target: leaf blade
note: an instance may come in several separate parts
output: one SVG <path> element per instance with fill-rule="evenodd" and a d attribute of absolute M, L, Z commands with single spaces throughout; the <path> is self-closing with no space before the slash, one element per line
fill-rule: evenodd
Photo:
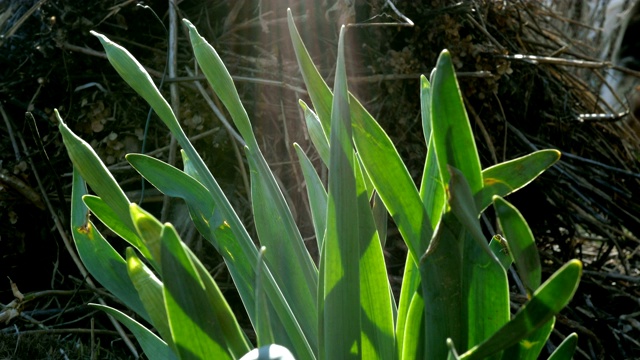
<path fill-rule="evenodd" d="M 530 295 L 540 286 L 542 273 L 540 259 L 533 235 L 523 216 L 515 207 L 505 200 L 495 195 L 494 200 L 494 205 L 500 226 L 508 242 L 509 250 L 512 255 L 515 264 L 522 281 Z"/>
<path fill-rule="evenodd" d="M 491 204 L 494 195 L 505 196 L 518 190 L 532 181 L 549 167 L 559 160 L 560 156 L 560 151 L 549 149 L 547 150 L 540 150 L 524 156 L 501 163 L 490 167 L 482 171 L 483 183 L 483 188 L 478 192 L 474 194 L 477 208 L 481 211 Z"/>
<path fill-rule="evenodd" d="M 86 192 L 85 184 L 78 170 L 74 166 L 72 186 L 71 231 L 79 255 L 86 268 L 96 280 L 121 300 L 131 309 L 148 321 L 151 320 L 139 298 L 136 290 L 129 278 L 125 261 L 95 228 L 92 222 L 88 220 L 89 213 L 81 198 Z"/>
<path fill-rule="evenodd" d="M 327 228 L 325 242 L 324 263 L 324 325 L 323 344 L 327 358 L 358 358 L 362 357 L 359 263 L 359 239 L 358 213 L 355 172 L 355 156 L 351 144 L 351 117 L 348 105 L 346 75 L 344 61 L 344 27 L 340 33 L 334 95 L 331 119 L 330 151 Z M 341 331 L 333 331 L 334 327 Z M 325 326 L 332 323 L 332 327 Z"/>
<path fill-rule="evenodd" d="M 114 308 L 97 304 L 90 304 L 91 306 L 102 310 L 109 314 L 125 325 L 134 335 L 148 358 L 159 359 L 165 359 L 169 360 L 178 359 L 175 354 L 166 343 L 149 330 L 136 321 L 120 311 Z"/>
<path fill-rule="evenodd" d="M 576 290 L 582 273 L 582 265 L 580 261 L 574 259 L 565 264 L 537 289 L 530 301 L 522 307 L 512 320 L 506 324 L 492 336 L 482 343 L 471 349 L 460 357 L 464 359 L 481 359 L 514 344 L 531 333 L 544 324 L 568 304 Z"/>
<path fill-rule="evenodd" d="M 460 170 L 466 178 L 473 194 L 477 192 L 482 188 L 482 181 L 480 164 L 476 146 L 455 74 L 450 53 L 444 49 L 439 56 L 433 78 L 431 94 L 432 128 L 434 136 L 435 146 L 443 182 L 448 184 L 449 176 L 446 166 L 452 166 Z"/>

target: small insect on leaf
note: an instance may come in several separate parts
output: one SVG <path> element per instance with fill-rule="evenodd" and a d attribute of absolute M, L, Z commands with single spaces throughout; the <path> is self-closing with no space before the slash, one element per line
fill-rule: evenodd
<path fill-rule="evenodd" d="M 509 254 L 509 249 L 507 241 L 502 235 L 498 234 L 497 234 L 493 236 L 493 240 L 499 243 L 502 248 L 501 251 L 505 254 Z"/>

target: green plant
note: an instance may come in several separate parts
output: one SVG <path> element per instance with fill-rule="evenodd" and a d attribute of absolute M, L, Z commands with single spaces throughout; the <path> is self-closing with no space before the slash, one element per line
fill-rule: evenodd
<path fill-rule="evenodd" d="M 405 359 L 428 358 L 536 358 L 554 326 L 554 317 L 572 298 L 581 275 L 581 263 L 573 259 L 542 284 L 540 264 L 532 233 L 519 212 L 502 197 L 527 184 L 560 158 L 556 150 L 540 151 L 482 170 L 449 55 L 443 51 L 430 80 L 421 78 L 422 123 L 428 150 L 420 189 L 416 187 L 390 139 L 374 119 L 347 90 L 341 31 L 334 89 L 332 93 L 312 63 L 289 14 L 289 26 L 297 57 L 315 111 L 300 101 L 312 140 L 329 172 L 328 192 L 305 153 L 296 146 L 307 189 L 320 256 L 319 268 L 312 262 L 281 192 L 259 148 L 250 123 L 234 85 L 218 54 L 186 19 L 194 54 L 209 83 L 229 112 L 246 145 L 245 150 L 251 172 L 251 196 L 256 230 L 261 248 L 257 248 L 215 180 L 183 132 L 169 106 L 141 65 L 124 49 L 97 33 L 110 61 L 125 81 L 151 105 L 182 147 L 183 171 L 146 155 L 129 154 L 126 159 L 147 180 L 165 194 L 184 199 L 197 229 L 223 256 L 257 335 L 257 347 L 281 344 L 301 359 L 328 358 Z M 72 204 L 72 231 L 79 254 L 91 274 L 160 335 L 116 309 L 97 305 L 129 327 L 150 359 L 248 358 L 277 358 L 278 354 L 247 354 L 252 347 L 213 279 L 190 249 L 181 242 L 172 224 L 163 224 L 129 200 L 90 146 L 70 131 L 56 112 L 65 145 L 75 168 Z M 390 289 L 382 252 L 388 210 L 409 249 L 398 306 Z M 530 300 L 511 319 L 506 269 L 514 262 Z M 88 211 L 130 244 L 123 259 L 92 225 Z M 487 242 L 478 223 L 479 214 L 493 203 L 503 234 Z M 569 359 L 575 347 L 575 336 L 571 336 L 555 356 Z M 87 195 L 85 180 L 97 195 Z"/>

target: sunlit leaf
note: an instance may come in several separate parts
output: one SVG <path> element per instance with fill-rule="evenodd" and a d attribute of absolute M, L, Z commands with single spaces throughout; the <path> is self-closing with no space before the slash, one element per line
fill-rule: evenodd
<path fill-rule="evenodd" d="M 577 346 L 578 336 L 576 333 L 572 333 L 563 340 L 563 341 L 555 350 L 550 356 L 547 360 L 568 360 L 572 359 L 575 352 Z"/>
<path fill-rule="evenodd" d="M 567 305 L 577 288 L 582 271 L 582 263 L 577 260 L 571 260 L 557 271 L 537 289 L 530 301 L 524 305 L 511 321 L 506 324 L 487 340 L 466 352 L 460 358 L 467 359 L 481 359 L 508 347 L 518 342 L 546 323 L 565 306 Z"/>
<path fill-rule="evenodd" d="M 479 212 L 483 210 L 490 205 L 494 195 L 505 196 L 516 191 L 531 182 L 545 170 L 555 163 L 560 157 L 560 152 L 556 150 L 549 149 L 545 150 L 540 150 L 524 156 L 492 166 L 482 171 L 483 183 L 483 188 L 478 192 L 474 194 L 475 201 Z"/>
<path fill-rule="evenodd" d="M 299 144 L 293 144 L 296 151 L 305 181 L 316 238 L 319 254 L 323 243 L 326 226 L 327 206 L 327 193 L 321 180 L 311 162 L 306 155 L 298 145 Z"/>
<path fill-rule="evenodd" d="M 340 34 L 335 84 L 335 93 L 331 121 L 330 153 L 327 226 L 324 247 L 324 310 L 324 323 L 323 346 L 326 352 L 326 357 L 331 359 L 357 357 L 362 356 L 361 329 L 359 262 L 360 251 L 358 241 L 359 237 L 358 210 L 355 173 L 355 156 L 351 143 L 351 117 L 348 105 L 346 76 L 344 61 L 344 27 Z"/>
<path fill-rule="evenodd" d="M 95 228 L 94 224 L 89 219 L 88 210 L 82 201 L 82 196 L 87 193 L 84 181 L 74 166 L 72 189 L 71 222 L 72 235 L 79 255 L 86 268 L 96 280 L 117 297 L 127 306 L 148 321 L 151 320 L 139 298 L 137 292 L 128 275 L 126 262 Z"/>
<path fill-rule="evenodd" d="M 472 193 L 478 192 L 482 187 L 482 178 L 480 164 L 476 146 L 455 74 L 450 53 L 445 49 L 439 56 L 431 85 L 431 113 L 433 138 L 441 174 L 444 183 L 448 183 L 450 177 L 446 166 L 453 166 L 461 171 L 469 184 Z"/>
<path fill-rule="evenodd" d="M 163 276 L 165 304 L 171 332 L 177 353 L 181 359 L 203 359 L 207 358 L 226 359 L 232 359 L 228 351 L 227 351 L 223 333 L 217 320 L 211 303 L 205 294 L 205 286 L 199 274 L 195 269 L 191 260 L 185 251 L 175 230 L 171 225 L 163 225 L 161 239 L 161 265 Z"/>

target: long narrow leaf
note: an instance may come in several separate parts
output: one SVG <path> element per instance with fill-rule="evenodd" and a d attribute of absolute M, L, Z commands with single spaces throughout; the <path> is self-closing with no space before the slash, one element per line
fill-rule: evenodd
<path fill-rule="evenodd" d="M 178 169 L 168 164 L 147 155 L 141 154 L 128 154 L 125 159 L 147 180 L 166 195 L 183 199 L 197 210 L 202 218 L 208 220 L 211 216 L 215 207 L 211 196 L 205 187 L 199 182 Z M 216 227 L 221 224 L 209 224 L 209 226 Z"/>
<path fill-rule="evenodd" d="M 353 119 L 353 133 L 355 145 L 362 162 L 380 197 L 383 201 L 389 213 L 396 223 L 410 251 L 417 258 L 425 251 L 432 236 L 432 227 L 424 224 L 432 224 L 429 215 L 424 207 L 417 189 L 405 165 L 402 161 L 391 140 L 380 126 L 355 98 L 351 97 L 350 102 Z"/>
<path fill-rule="evenodd" d="M 489 247 L 480 227 L 476 214 L 476 208 L 471 194 L 471 190 L 462 173 L 449 165 L 450 178 L 449 193 L 449 204 L 452 212 L 462 226 L 466 234 L 463 238 L 462 281 L 461 295 L 466 303 L 465 308 L 466 312 L 462 320 L 466 322 L 467 334 L 467 343 L 455 342 L 463 349 L 469 348 L 483 341 L 495 332 L 509 320 L 509 295 L 508 282 L 505 270 Z M 453 287 L 450 291 L 457 291 Z"/>
<path fill-rule="evenodd" d="M 178 354 L 181 359 L 203 359 L 207 358 L 226 359 L 232 359 L 226 348 L 224 337 L 213 310 L 212 305 L 205 295 L 205 286 L 190 258 L 185 251 L 175 230 L 171 225 L 167 224 L 162 227 L 161 260 L 164 288 L 164 293 L 168 318 L 174 343 Z"/>
<path fill-rule="evenodd" d="M 305 121 L 310 138 L 314 146 L 325 166 L 328 166 L 329 160 L 329 140 L 325 133 L 321 123 L 318 117 L 308 106 L 303 100 L 299 100 L 299 102 L 304 114 Z"/>
<path fill-rule="evenodd" d="M 327 359 L 326 354 L 326 350 L 324 346 L 325 340 L 324 333 L 325 335 L 324 309 L 325 301 L 325 290 L 324 281 L 326 270 L 325 272 L 326 254 L 326 243 L 324 240 L 320 249 L 319 270 L 319 277 L 318 300 L 317 298 L 318 306 L 318 314 L 319 312 L 318 321 L 318 340 L 321 345 L 317 355 L 317 359 Z M 325 240 L 326 238 L 326 231 L 325 233 Z"/>
<path fill-rule="evenodd" d="M 237 358 L 244 354 L 250 350 L 250 343 L 240 326 L 233 312 L 221 291 L 208 271 L 193 252 L 183 243 L 183 249 L 191 261 L 204 286 L 206 298 L 210 304 L 212 312 L 216 315 L 214 320 L 220 328 L 228 350 L 233 358 Z"/>
<path fill-rule="evenodd" d="M 217 222 L 222 221 L 222 225 L 218 226 L 214 231 L 216 237 L 224 239 L 227 246 L 221 252 L 225 257 L 225 261 L 230 268 L 241 265 L 241 271 L 230 271 L 238 285 L 243 301 L 251 317 L 255 305 L 254 293 L 252 289 L 254 285 L 254 269 L 257 251 L 246 229 L 240 220 L 218 184 L 180 127 L 175 116 L 146 71 L 129 52 L 100 34 L 94 33 L 100 39 L 110 61 L 124 80 L 150 104 L 154 110 L 171 131 L 189 159 L 196 177 L 210 192 L 219 211 L 219 215 L 214 214 L 210 220 Z M 286 333 L 280 334 L 285 339 L 297 339 L 295 346 L 299 356 L 308 353 L 309 344 L 306 338 L 300 333 L 301 329 L 289 306 L 284 301 L 283 296 L 273 278 L 270 275 L 267 290 L 274 307 L 279 311 L 280 320 L 289 326 Z M 317 330 L 313 323 L 304 327 L 305 331 L 312 334 L 309 338 L 314 340 L 313 331 Z M 213 235 L 209 233 L 205 233 L 206 238 L 211 239 Z M 202 220 L 196 222 L 202 230 Z M 299 292 L 304 297 L 311 292 Z M 300 315 L 300 319 L 304 319 L 304 315 Z"/>
<path fill-rule="evenodd" d="M 359 261 L 360 290 L 362 342 L 362 358 L 367 359 L 379 358 L 384 359 L 393 359 L 396 355 L 393 312 L 394 308 L 391 289 L 388 278 L 381 242 L 378 236 L 363 173 L 359 165 L 355 167 L 358 209 L 359 245 L 360 254 Z"/>
<path fill-rule="evenodd" d="M 355 156 L 351 143 L 351 118 L 349 110 L 344 57 L 344 26 L 340 33 L 335 83 L 335 95 L 333 103 L 331 122 L 328 211 L 324 258 L 324 325 L 323 345 L 328 359 L 347 358 L 359 358 L 362 354 L 361 331 L 359 258 L 360 254 L 359 245 L 358 207 L 357 200 L 355 172 Z"/>
<path fill-rule="evenodd" d="M 247 143 L 246 149 L 251 173 L 251 193 L 255 225 L 261 244 L 269 249 L 265 256 L 266 262 L 269 266 L 279 286 L 290 301 L 290 305 L 313 347 L 317 349 L 317 319 L 316 314 L 317 270 L 305 246 L 287 203 L 259 148 L 248 117 L 239 97 L 230 75 L 213 47 L 200 36 L 194 26 L 185 20 L 189 32 L 194 54 L 206 78 L 231 115 L 232 119 Z"/>
<path fill-rule="evenodd" d="M 142 253 L 146 258 L 152 258 L 146 246 L 138 236 L 134 229 L 130 228 L 130 224 L 125 223 L 102 198 L 91 195 L 85 195 L 82 199 L 91 212 L 106 226 L 112 231 L 128 242 Z"/>
<path fill-rule="evenodd" d="M 413 296 L 405 303 L 408 303 L 406 315 L 403 322 L 399 322 L 402 318 L 399 317 L 397 331 L 399 359 L 405 360 L 420 359 L 424 359 L 427 350 L 425 341 L 424 340 L 427 335 L 425 332 L 426 328 L 425 323 L 425 308 L 424 300 L 421 292 L 414 292 Z M 402 341 L 399 340 L 402 335 Z M 415 272 L 419 271 L 416 268 Z M 410 258 L 408 261 L 412 261 Z"/>
<path fill-rule="evenodd" d="M 274 343 L 274 341 L 272 326 L 273 322 L 270 321 L 270 309 L 268 305 L 266 294 L 264 293 L 263 284 L 266 278 L 263 276 L 264 258 L 264 253 L 267 249 L 263 246 L 260 250 L 260 254 L 258 258 L 258 263 L 256 267 L 256 315 L 257 313 L 256 324 L 257 344 L 259 347 L 268 345 Z"/>
<path fill-rule="evenodd" d="M 375 181 L 374 185 L 384 203 L 397 225 L 410 250 L 417 260 L 426 249 L 432 233 L 431 228 L 423 225 L 430 222 L 414 183 L 392 142 L 359 101 L 350 95 L 349 100 L 355 145 L 370 178 Z M 324 129 L 328 133 L 329 115 L 333 99 L 331 91 L 313 63 L 304 45 L 296 28 L 290 11 L 288 11 L 288 21 L 290 34 L 298 62 L 315 110 Z"/>
<path fill-rule="evenodd" d="M 449 177 L 447 166 L 452 166 L 460 170 L 464 175 L 473 193 L 478 192 L 482 187 L 482 181 L 480 164 L 475 142 L 462 98 L 449 52 L 445 50 L 439 56 L 433 78 L 431 94 L 432 128 L 440 171 L 444 183 L 448 183 Z"/>
<path fill-rule="evenodd" d="M 414 334 L 424 331 L 424 303 L 420 289 L 420 273 L 417 264 L 412 255 L 408 253 L 404 270 L 400 296 L 396 329 L 398 346 L 398 350 L 404 359 L 421 358 L 418 354 L 424 351 L 423 342 L 415 340 Z M 430 226 L 434 231 L 439 222 L 445 207 L 446 199 L 436 155 L 431 128 L 431 98 L 430 83 L 425 77 L 421 76 L 420 88 L 421 112 L 423 131 L 428 148 L 420 189 L 421 200 L 430 218 Z M 420 306 L 414 304 L 416 297 L 420 299 Z M 424 334 L 416 338 L 423 340 Z M 403 342 L 405 338 L 410 339 L 408 343 Z"/>
<path fill-rule="evenodd" d="M 88 220 L 89 216 L 88 210 L 82 201 L 82 196 L 87 193 L 85 183 L 78 170 L 74 166 L 72 189 L 71 228 L 74 241 L 80 257 L 86 268 L 96 280 L 117 297 L 128 307 L 148 321 L 151 320 L 139 298 L 137 292 L 128 275 L 126 262 L 95 228 L 92 222 Z"/>
<path fill-rule="evenodd" d="M 490 205 L 494 195 L 505 196 L 516 191 L 531 182 L 545 170 L 559 160 L 560 156 L 560 152 L 556 150 L 540 150 L 524 156 L 492 166 L 482 171 L 483 183 L 483 188 L 478 192 L 474 194 L 475 201 L 479 212 L 480 212 Z"/>
<path fill-rule="evenodd" d="M 398 345 L 398 354 L 400 358 L 407 359 L 415 358 L 411 356 L 405 358 L 402 354 L 406 352 L 409 354 L 415 354 L 417 350 L 404 350 L 409 345 L 404 343 L 405 339 L 405 334 L 414 342 L 413 338 L 420 328 L 412 328 L 410 324 L 419 324 L 424 327 L 424 303 L 422 296 L 420 278 L 420 272 L 416 261 L 409 252 L 406 258 L 402 281 L 400 296 L 398 300 L 398 307 L 396 325 L 396 337 Z M 422 301 L 422 305 L 419 309 L 414 310 L 414 314 L 410 314 L 410 307 L 415 296 L 420 296 L 420 301 Z M 415 319 L 411 319 L 410 315 L 414 317 L 419 317 L 423 319 L 419 322 Z M 418 310 L 422 313 L 417 313 Z M 424 339 L 421 336 L 420 340 Z"/>
<path fill-rule="evenodd" d="M 270 250 L 265 254 L 265 259 L 285 297 L 289 300 L 290 305 L 314 349 L 318 346 L 316 342 L 317 336 L 316 298 L 317 288 L 317 270 L 306 247 L 292 216 L 287 203 L 265 161 L 261 156 L 257 159 L 249 155 L 249 165 L 252 171 L 251 181 L 253 211 L 256 228 L 261 244 Z"/>
<path fill-rule="evenodd" d="M 303 150 L 297 144 L 293 144 L 295 149 L 300 163 L 306 186 L 315 233 L 319 254 L 322 247 L 326 227 L 327 205 L 327 193 L 321 180 L 311 162 L 307 157 Z"/>
<path fill-rule="evenodd" d="M 303 78 L 316 113 L 324 131 L 326 138 L 330 138 L 332 106 L 332 98 L 331 91 L 317 69 L 310 56 L 305 46 L 295 25 L 291 10 L 287 9 L 288 26 L 290 35 L 296 55 L 297 61 L 302 73 Z"/>
<path fill-rule="evenodd" d="M 521 279 L 526 288 L 529 295 L 539 287 L 541 283 L 541 266 L 538 251 L 534 239 L 533 234 L 522 215 L 515 207 L 505 200 L 497 196 L 494 196 L 494 205 L 500 226 L 509 244 L 509 249 Z"/>
<path fill-rule="evenodd" d="M 132 230 L 134 229 L 128 214 L 129 201 L 111 173 L 107 169 L 91 146 L 71 131 L 63 121 L 58 112 L 54 110 L 56 117 L 59 122 L 59 129 L 68 154 L 75 167 L 96 194 L 105 201 L 108 206 L 112 208 L 114 213 Z"/>
<path fill-rule="evenodd" d="M 162 283 L 145 264 L 137 256 L 135 252 L 132 248 L 127 248 L 126 254 L 127 256 L 127 263 L 129 276 L 138 293 L 139 297 L 151 319 L 151 322 L 162 338 L 169 346 L 173 348 L 173 343 L 165 308 Z"/>
<path fill-rule="evenodd" d="M 431 226 L 434 230 L 445 208 L 446 200 L 445 188 L 441 174 L 437 156 L 435 149 L 435 143 L 431 129 L 431 91 L 430 84 L 425 76 L 421 76 L 420 99 L 421 97 L 421 115 L 424 135 L 428 149 L 420 188 L 420 196 L 431 221 Z"/>
<path fill-rule="evenodd" d="M 424 300 L 425 328 L 424 346 L 429 359 L 441 359 L 447 356 L 448 350 L 445 342 L 449 337 L 457 344 L 467 344 L 468 337 L 466 315 L 466 301 L 464 297 L 463 272 L 463 266 L 470 266 L 463 263 L 464 253 L 464 244 L 466 233 L 459 222 L 451 212 L 445 212 L 426 253 L 420 260 L 420 267 L 422 294 Z M 405 334 L 404 339 L 411 335 Z M 407 343 L 402 345 L 407 348 Z"/>
<path fill-rule="evenodd" d="M 146 100 L 165 124 L 176 137 L 180 144 L 184 147 L 183 143 L 186 136 L 182 130 L 170 106 L 153 82 L 149 74 L 139 62 L 124 48 L 113 42 L 105 36 L 92 30 L 91 34 L 95 36 L 99 39 L 105 50 L 108 60 L 125 82 L 137 93 Z"/>

